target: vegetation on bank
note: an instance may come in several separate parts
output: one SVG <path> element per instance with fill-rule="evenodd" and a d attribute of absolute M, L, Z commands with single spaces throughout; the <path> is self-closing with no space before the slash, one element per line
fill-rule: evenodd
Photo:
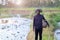
<path fill-rule="evenodd" d="M 50 25 L 52 25 L 52 27 L 50 28 L 50 32 L 51 34 L 50 34 L 50 40 L 53 40 L 53 33 L 52 33 L 53 28 L 52 27 L 54 27 L 54 29 L 59 28 L 57 27 L 57 23 L 60 22 L 60 12 L 44 12 L 44 10 L 52 10 L 53 11 L 53 10 L 60 10 L 59 6 L 58 8 L 42 8 L 43 11 L 43 15 L 46 17 L 47 21 L 50 23 Z M 22 17 L 33 18 L 33 16 L 35 14 L 34 11 L 36 8 L 0 8 L 0 14 L 2 14 L 3 16 L 0 15 L 0 18 L 11 17 L 11 15 L 13 16 L 12 14 L 9 13 L 9 12 L 4 12 L 5 10 L 32 10 L 34 12 L 28 15 L 26 15 Z M 44 30 L 44 32 L 43 32 L 43 40 L 48 40 L 48 38 L 49 37 L 48 34 L 45 33 L 49 32 L 49 31 L 47 31 L 47 28 L 46 31 Z M 31 26 L 32 27 L 32 26 Z M 32 34 L 32 33 L 31 33 Z M 32 35 L 31 36 L 32 36 Z"/>

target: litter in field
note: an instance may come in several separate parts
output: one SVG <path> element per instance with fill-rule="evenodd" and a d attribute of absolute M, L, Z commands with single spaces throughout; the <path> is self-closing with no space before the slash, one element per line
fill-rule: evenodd
<path fill-rule="evenodd" d="M 0 40 L 27 40 L 27 36 L 30 30 L 30 27 L 31 19 L 23 18 L 19 17 L 21 18 L 17 17 L 13 17 L 11 18 L 4 18 L 0 19 Z"/>

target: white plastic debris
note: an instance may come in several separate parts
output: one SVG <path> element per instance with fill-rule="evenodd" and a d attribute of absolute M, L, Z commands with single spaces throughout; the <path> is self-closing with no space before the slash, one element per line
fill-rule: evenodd
<path fill-rule="evenodd" d="M 54 33 L 54 39 L 56 40 L 60 40 L 60 29 L 57 29 Z"/>
<path fill-rule="evenodd" d="M 11 18 L 4 18 L 0 19 L 0 40 L 27 40 L 27 38 L 26 38 L 30 30 L 30 26 L 31 20 L 26 18 L 20 18 L 15 17 Z M 2 23 L 1 19 L 2 20 L 8 20 L 8 22 L 6 23 Z"/>

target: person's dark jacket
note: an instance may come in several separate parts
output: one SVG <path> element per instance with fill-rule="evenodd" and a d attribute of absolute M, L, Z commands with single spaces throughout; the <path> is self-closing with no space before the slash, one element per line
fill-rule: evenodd
<path fill-rule="evenodd" d="M 46 20 L 43 15 L 38 14 L 34 16 L 33 23 L 33 29 L 38 29 L 43 28 L 42 25 L 42 20 L 45 20 L 48 26 L 49 26 L 48 22 Z"/>

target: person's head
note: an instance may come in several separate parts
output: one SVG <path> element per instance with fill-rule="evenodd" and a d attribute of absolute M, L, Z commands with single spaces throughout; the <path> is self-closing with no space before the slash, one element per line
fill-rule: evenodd
<path fill-rule="evenodd" d="M 35 13 L 39 14 L 43 11 L 41 9 L 36 9 Z"/>

